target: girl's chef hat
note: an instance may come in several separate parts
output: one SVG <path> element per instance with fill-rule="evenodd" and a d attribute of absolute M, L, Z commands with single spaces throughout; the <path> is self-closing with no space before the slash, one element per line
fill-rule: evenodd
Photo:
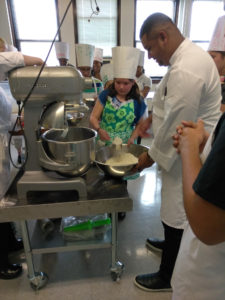
<path fill-rule="evenodd" d="M 118 78 L 135 79 L 135 76 L 139 60 L 140 50 L 136 48 L 132 47 L 122 46 L 118 46 L 120 47 L 113 47 L 112 50 L 113 70 L 113 72 L 114 78 Z"/>
<path fill-rule="evenodd" d="M 95 48 L 94 55 L 94 60 L 99 61 L 101 64 L 103 61 L 103 49 L 99 48 Z"/>
<path fill-rule="evenodd" d="M 92 67 L 93 65 L 94 51 L 95 47 L 93 45 L 85 44 L 76 44 L 75 47 L 76 57 L 76 61 L 77 67 L 83 67 L 85 66 Z"/>
<path fill-rule="evenodd" d="M 225 53 L 225 16 L 223 16 L 218 19 L 212 36 L 211 41 L 209 45 L 208 51 L 224 51 Z"/>
<path fill-rule="evenodd" d="M 140 51 L 140 53 L 138 65 L 139 66 L 143 67 L 144 65 L 144 60 L 145 52 L 144 51 Z"/>
<path fill-rule="evenodd" d="M 58 59 L 62 58 L 69 59 L 69 44 L 65 42 L 56 42 L 54 43 L 55 47 L 56 55 Z"/>

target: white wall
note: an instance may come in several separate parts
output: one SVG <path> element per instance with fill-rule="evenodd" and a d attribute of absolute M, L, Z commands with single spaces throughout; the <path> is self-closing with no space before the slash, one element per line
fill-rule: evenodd
<path fill-rule="evenodd" d="M 4 38 L 7 42 L 7 43 L 12 44 L 12 37 L 10 28 L 9 23 L 8 13 L 6 4 L 6 0 L 0 0 L 0 37 Z"/>
<path fill-rule="evenodd" d="M 121 32 L 120 30 L 121 38 L 121 45 L 124 46 L 133 46 L 134 32 L 134 0 L 121 0 Z"/>
<path fill-rule="evenodd" d="M 63 42 L 65 42 L 69 43 L 70 47 L 70 58 L 69 62 L 74 65 L 76 65 L 75 60 L 75 47 L 74 30 L 73 11 L 73 7 L 71 4 L 70 7 L 66 17 L 61 28 L 61 38 Z M 60 21 L 61 21 L 64 14 L 68 5 L 70 0 L 60 0 L 58 1 L 59 9 L 59 15 Z"/>

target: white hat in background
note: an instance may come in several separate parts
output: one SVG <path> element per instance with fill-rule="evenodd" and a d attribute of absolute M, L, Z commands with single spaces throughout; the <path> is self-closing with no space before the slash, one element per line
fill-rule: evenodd
<path fill-rule="evenodd" d="M 76 57 L 76 61 L 77 67 L 82 67 L 87 66 L 91 67 L 93 66 L 94 52 L 95 47 L 93 45 L 85 44 L 76 44 L 75 47 Z"/>
<path fill-rule="evenodd" d="M 94 60 L 99 61 L 101 64 L 103 61 L 103 49 L 99 48 L 95 48 L 94 55 Z"/>
<path fill-rule="evenodd" d="M 111 62 L 112 63 L 103 64 L 101 68 L 100 73 L 102 80 L 104 86 L 108 81 L 113 80 L 113 63 Z"/>
<path fill-rule="evenodd" d="M 62 58 L 69 59 L 69 44 L 65 42 L 56 42 L 54 43 L 55 47 L 56 55 L 58 59 Z"/>
<path fill-rule="evenodd" d="M 208 51 L 224 51 L 225 53 L 225 16 L 223 16 L 218 19 L 212 36 L 208 49 Z"/>
<path fill-rule="evenodd" d="M 113 47 L 112 50 L 113 70 L 113 74 L 114 78 L 118 78 L 135 79 L 136 72 L 139 60 L 140 50 L 136 48 L 132 47 L 120 46 L 118 47 Z"/>
<path fill-rule="evenodd" d="M 144 65 L 144 63 L 145 51 L 141 51 L 140 49 L 140 53 L 138 65 L 139 66 L 143 67 Z"/>

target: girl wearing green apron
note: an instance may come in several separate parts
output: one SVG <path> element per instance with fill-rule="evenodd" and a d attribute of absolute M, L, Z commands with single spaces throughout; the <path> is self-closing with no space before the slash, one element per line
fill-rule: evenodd
<path fill-rule="evenodd" d="M 91 115 L 90 120 L 92 126 L 98 133 L 98 140 L 99 140 L 106 145 L 110 145 L 116 137 L 121 138 L 124 144 L 134 143 L 138 135 L 136 129 L 135 129 L 137 125 L 141 120 L 144 115 L 146 109 L 146 105 L 142 97 L 140 96 L 139 91 L 135 82 L 133 79 L 129 79 L 115 78 L 113 82 L 108 89 L 104 90 L 99 96 L 97 100 Z"/>

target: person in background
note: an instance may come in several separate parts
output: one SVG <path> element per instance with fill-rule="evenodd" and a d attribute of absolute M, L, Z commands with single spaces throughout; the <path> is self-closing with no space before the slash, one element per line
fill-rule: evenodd
<path fill-rule="evenodd" d="M 144 62 L 144 51 L 140 51 L 140 56 L 138 65 L 136 73 L 136 82 L 139 88 L 140 92 L 144 99 L 146 98 L 152 86 L 152 82 L 150 77 L 147 77 L 144 73 L 144 68 L 143 70 Z"/>
<path fill-rule="evenodd" d="M 7 98 L 6 94 L 0 86 L 0 146 L 2 153 L 0 160 L 0 199 L 3 197 L 8 188 L 8 184 L 10 180 L 10 163 L 8 151 L 8 132 L 11 127 L 11 105 Z M 22 266 L 19 264 L 11 264 L 8 258 L 8 254 L 13 251 L 19 250 L 23 248 L 23 242 L 15 238 L 14 232 L 11 223 L 0 223 L 0 241 L 1 239 L 0 248 L 0 279 L 12 279 L 17 277 L 21 274 L 22 270 Z M 43 63 L 43 62 L 40 58 L 24 55 L 20 52 L 0 52 L 0 80 L 5 80 L 7 77 L 7 73 L 12 69 L 18 67 L 22 67 L 28 65 L 39 65 Z"/>
<path fill-rule="evenodd" d="M 98 138 L 107 145 L 110 145 L 116 137 L 119 137 L 124 144 L 133 143 L 137 136 L 136 131 L 136 127 L 141 120 L 146 107 L 145 103 L 141 99 L 140 94 L 136 91 L 135 74 L 139 57 L 139 50 L 132 47 L 114 47 L 112 49 L 113 67 L 114 79 L 112 84 L 100 94 L 90 117 L 90 122 L 92 126 L 98 133 Z"/>
<path fill-rule="evenodd" d="M 83 118 L 81 122 L 80 120 L 79 126 L 89 127 L 90 125 L 90 115 L 93 108 L 98 95 L 104 90 L 102 82 L 98 79 L 92 76 L 91 75 L 91 70 L 93 65 L 94 53 L 94 46 L 87 44 L 77 44 L 75 45 L 76 57 L 76 64 L 78 69 L 85 78 L 90 78 L 92 82 L 92 86 L 89 88 L 85 88 L 83 91 L 82 95 L 84 103 L 86 103 L 89 108 L 89 111 L 85 113 L 84 117 Z"/>
<path fill-rule="evenodd" d="M 140 54 L 139 61 L 136 73 L 136 82 L 139 88 L 141 96 L 142 96 L 146 104 L 146 119 L 148 116 L 148 111 L 147 100 L 146 98 L 152 86 L 152 82 L 150 77 L 147 77 L 144 73 L 144 68 L 143 70 L 144 62 L 144 57 L 145 53 L 144 51 L 140 51 Z M 141 144 L 141 137 L 139 136 L 136 143 Z"/>
<path fill-rule="evenodd" d="M 144 48 L 147 50 L 149 59 L 154 58 L 160 66 L 169 66 L 168 70 L 158 86 L 153 99 L 153 112 L 139 127 L 139 135 L 143 137 L 152 123 L 153 135 L 153 139 L 149 151 L 139 157 L 139 161 L 136 167 L 139 170 L 149 167 L 155 162 L 160 166 L 162 183 L 161 196 L 161 206 L 160 213 L 164 231 L 165 241 L 160 241 L 150 238 L 146 239 L 146 246 L 151 249 L 161 247 L 162 251 L 161 263 L 158 272 L 143 274 L 136 276 L 134 282 L 136 286 L 146 291 L 170 291 L 172 287 L 170 283 L 183 232 L 187 222 L 187 219 L 183 204 L 182 181 L 182 173 L 181 160 L 172 144 L 171 137 L 174 133 L 176 129 L 176 125 L 185 119 L 191 120 L 195 122 L 200 118 L 204 120 L 207 130 L 211 132 L 220 115 L 221 90 L 218 73 L 215 64 L 208 53 L 187 39 L 185 39 L 177 27 L 169 17 L 161 13 L 156 13 L 149 16 L 144 22 L 141 28 L 140 37 Z"/>
<path fill-rule="evenodd" d="M 109 85 L 111 85 L 113 82 L 113 63 L 112 61 L 109 63 L 103 64 L 103 67 L 102 65 L 100 73 L 102 80 L 102 84 L 103 82 L 104 89 L 107 89 Z"/>
<path fill-rule="evenodd" d="M 219 18 L 215 27 L 214 32 L 209 45 L 208 51 L 215 63 L 218 70 L 220 76 L 221 86 L 222 98 L 221 107 L 221 111 L 224 112 L 225 110 L 225 16 L 223 16 Z"/>
<path fill-rule="evenodd" d="M 96 101 L 97 97 L 103 89 L 103 85 L 101 81 L 101 80 L 91 76 L 91 70 L 93 66 L 94 52 L 94 46 L 86 44 L 76 44 L 75 46 L 77 67 L 80 71 L 84 77 L 91 77 L 92 81 L 92 87 L 83 91 L 83 98 L 88 98 L 88 99 L 92 98 Z"/>
<path fill-rule="evenodd" d="M 92 75 L 96 78 L 100 80 L 103 80 L 101 79 L 101 75 L 100 73 L 103 62 L 103 49 L 99 48 L 95 48 L 94 55 L 93 67 L 92 71 Z"/>
<path fill-rule="evenodd" d="M 174 145 L 181 157 L 182 163 L 183 193 L 183 200 L 188 222 L 185 228 L 182 239 L 172 278 L 173 295 L 172 300 L 179 300 L 200 299 L 209 300 L 214 299 L 223 300 L 225 295 L 225 274 L 224 270 L 225 256 L 225 211 L 224 184 L 225 162 L 225 116 L 224 112 L 211 136 L 204 129 L 204 124 L 201 119 L 196 123 L 184 121 L 176 129 L 177 133 L 173 135 Z"/>
<path fill-rule="evenodd" d="M 70 65 L 71 66 L 68 61 L 69 61 L 69 44 L 65 42 L 56 42 L 54 43 L 55 47 L 56 55 L 59 62 L 60 66 L 66 66 Z"/>

